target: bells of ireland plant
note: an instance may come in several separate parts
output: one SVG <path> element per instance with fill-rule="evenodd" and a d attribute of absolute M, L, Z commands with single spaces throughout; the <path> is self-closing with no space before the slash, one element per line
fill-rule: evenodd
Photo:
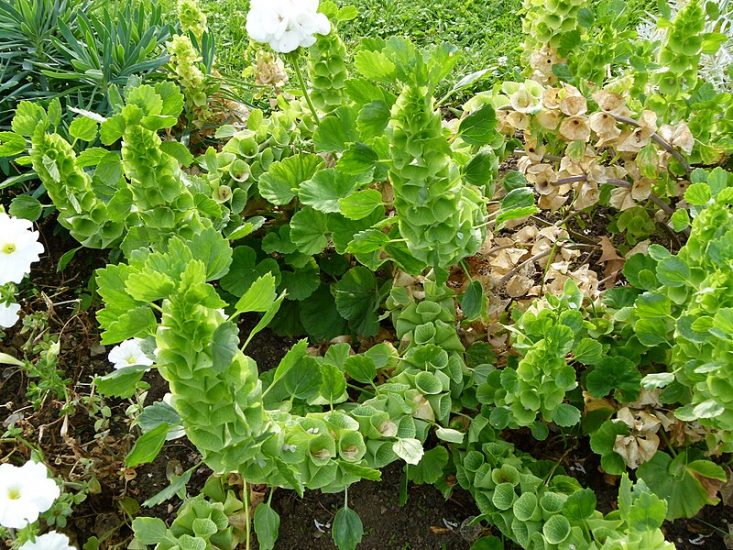
<path fill-rule="evenodd" d="M 484 220 L 481 193 L 474 188 L 463 184 L 458 168 L 451 155 L 451 148 L 443 132 L 440 115 L 434 109 L 434 100 L 426 87 L 411 85 L 405 87 L 392 109 L 388 133 L 391 162 L 390 178 L 395 196 L 394 205 L 398 214 L 399 230 L 413 256 L 428 266 L 446 268 L 477 252 L 485 236 L 480 228 Z"/>
<path fill-rule="evenodd" d="M 329 20 L 324 14 L 318 13 L 319 0 L 253 0 L 247 15 L 246 29 L 250 37 L 257 42 L 266 43 L 275 51 L 281 53 L 289 53 L 300 47 L 311 47 L 316 41 L 316 34 L 327 35 L 331 28 Z"/>
<path fill-rule="evenodd" d="M 316 107 L 325 113 L 329 113 L 345 103 L 345 88 L 348 75 L 346 67 L 346 51 L 344 43 L 335 31 L 318 37 L 316 42 L 309 50 L 309 57 L 308 70 L 312 88 L 311 97 Z"/>
<path fill-rule="evenodd" d="M 14 529 L 21 529 L 36 521 L 40 514 L 48 510 L 59 496 L 60 491 L 54 480 L 48 477 L 48 472 L 45 464 L 29 461 L 25 465 L 18 467 L 8 463 L 0 465 L 0 525 Z"/>

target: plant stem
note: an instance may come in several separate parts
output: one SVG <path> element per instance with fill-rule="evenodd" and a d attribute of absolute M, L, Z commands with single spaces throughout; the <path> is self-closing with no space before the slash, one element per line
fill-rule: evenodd
<path fill-rule="evenodd" d="M 291 57 L 298 81 L 307 103 L 312 113 L 317 124 L 321 122 L 311 98 L 300 66 L 299 57 L 298 52 L 291 54 Z"/>
<path fill-rule="evenodd" d="M 250 505 L 250 501 L 249 486 L 247 482 L 243 478 L 243 496 L 245 515 L 246 544 L 246 550 L 250 550 L 251 546 L 251 532 Z"/>

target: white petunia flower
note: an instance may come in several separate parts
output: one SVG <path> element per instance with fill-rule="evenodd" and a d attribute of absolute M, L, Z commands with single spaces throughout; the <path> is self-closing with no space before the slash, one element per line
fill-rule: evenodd
<path fill-rule="evenodd" d="M 54 480 L 48 477 L 48 471 L 44 464 L 30 461 L 21 467 L 17 467 L 8 463 L 0 465 L 0 525 L 8 528 L 21 529 L 30 523 L 35 522 L 40 514 L 48 510 L 60 495 L 60 491 Z"/>
<path fill-rule="evenodd" d="M 120 369 L 139 365 L 146 366 L 151 366 L 155 362 L 147 356 L 141 349 L 142 338 L 134 338 L 125 341 L 113 348 L 108 355 L 108 359 L 113 365 L 115 369 Z"/>
<path fill-rule="evenodd" d="M 53 531 L 51 531 L 43 535 L 37 536 L 34 542 L 29 541 L 20 546 L 19 550 L 76 550 L 76 548 L 71 545 L 69 539 L 66 535 Z"/>
<path fill-rule="evenodd" d="M 19 319 L 20 304 L 15 303 L 0 303 L 0 328 L 11 328 L 16 324 Z"/>
<path fill-rule="evenodd" d="M 291 52 L 300 47 L 309 47 L 316 42 L 315 34 L 327 35 L 331 28 L 328 18 L 323 14 L 318 12 L 318 0 L 252 0 L 247 17 L 246 29 L 251 38 L 257 42 L 266 43 L 276 52 L 285 53 Z"/>
<path fill-rule="evenodd" d="M 5 213 L 0 213 L 0 285 L 11 282 L 20 283 L 24 276 L 29 273 L 31 264 L 39 260 L 40 254 L 44 252 L 44 246 L 38 242 L 39 233 L 32 230 L 33 226 L 31 222 L 24 219 L 11 217 Z"/>

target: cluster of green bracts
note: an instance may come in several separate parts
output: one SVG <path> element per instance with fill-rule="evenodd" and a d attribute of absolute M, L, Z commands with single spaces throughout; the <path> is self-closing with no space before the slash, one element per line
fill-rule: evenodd
<path fill-rule="evenodd" d="M 34 169 L 39 176 L 59 213 L 58 220 L 61 225 L 70 231 L 71 235 L 82 245 L 89 248 L 106 248 L 118 244 L 123 235 L 124 227 L 123 218 L 114 215 L 112 210 L 95 194 L 90 176 L 77 163 L 77 157 L 69 143 L 57 134 L 46 134 L 46 127 L 40 126 L 33 137 L 33 147 L 31 154 Z"/>
<path fill-rule="evenodd" d="M 526 49 L 531 52 L 537 50 L 546 45 L 554 49 L 560 47 L 564 36 L 578 29 L 578 13 L 585 4 L 584 0 L 524 0 L 524 18 L 522 24 L 526 42 Z"/>
<path fill-rule="evenodd" d="M 463 184 L 458 168 L 451 155 L 451 149 L 442 129 L 441 119 L 434 107 L 434 100 L 426 86 L 408 85 L 403 90 L 392 109 L 388 131 L 391 166 L 389 176 L 394 192 L 394 205 L 399 217 L 399 230 L 413 256 L 428 266 L 450 266 L 477 252 L 483 240 L 484 232 L 479 228 L 484 218 L 481 194 L 476 189 Z"/>
<path fill-rule="evenodd" d="M 461 486 L 471 492 L 483 517 L 509 538 L 527 550 L 572 549 L 603 550 L 672 550 L 674 545 L 665 541 L 661 527 L 666 509 L 665 503 L 651 492 L 642 481 L 633 486 L 625 474 L 622 480 L 619 495 L 619 509 L 605 516 L 596 509 L 596 499 L 592 490 L 582 488 L 575 478 L 563 474 L 556 464 L 546 461 L 536 461 L 530 456 L 517 451 L 511 443 L 497 439 L 486 418 L 479 415 L 473 421 L 468 436 L 468 445 L 461 449 L 454 449 L 454 459 L 457 469 L 457 479 Z"/>
<path fill-rule="evenodd" d="M 635 329 L 646 345 L 661 345 L 668 348 L 669 365 L 676 376 L 667 378 L 668 390 L 681 396 L 680 401 L 686 405 L 675 410 L 675 416 L 684 421 L 695 421 L 710 429 L 707 440 L 709 448 L 725 452 L 733 450 L 733 377 L 729 367 L 733 356 L 733 274 L 730 268 L 733 261 L 733 189 L 729 187 L 720 191 L 715 200 L 694 219 L 689 240 L 676 256 L 666 253 L 655 266 L 659 289 L 644 293 L 637 299 L 635 311 Z"/>
<path fill-rule="evenodd" d="M 658 62 L 660 66 L 665 67 L 666 71 L 659 71 L 655 73 L 656 79 L 660 94 L 669 102 L 679 98 L 683 92 L 690 92 L 694 89 L 698 79 L 699 64 L 702 51 L 705 20 L 705 14 L 699 0 L 691 0 L 678 14 L 667 31 L 666 42 L 660 52 Z"/>
<path fill-rule="evenodd" d="M 190 237 L 223 218 L 223 211 L 210 196 L 208 189 L 184 185 L 178 159 L 168 151 L 177 153 L 182 145 L 171 142 L 163 143 L 157 133 L 159 129 L 174 126 L 182 109 L 183 98 L 175 85 L 163 82 L 155 87 L 144 85 L 131 89 L 119 113 L 101 123 L 98 134 L 106 146 L 122 140 L 121 154 L 110 150 L 103 155 L 86 153 L 77 156 L 69 143 L 57 134 L 48 134 L 46 126 L 40 125 L 33 138 L 31 156 L 34 167 L 59 212 L 59 222 L 83 245 L 92 248 L 119 246 L 128 257 L 136 249 L 162 244 L 173 235 Z M 96 136 L 97 123 L 91 123 Z"/>
<path fill-rule="evenodd" d="M 311 97 L 314 104 L 319 110 L 327 114 L 346 103 L 345 87 L 348 76 L 346 65 L 347 51 L 337 32 L 333 31 L 328 35 L 318 35 L 317 42 L 308 50 L 308 71 L 312 87 Z"/>

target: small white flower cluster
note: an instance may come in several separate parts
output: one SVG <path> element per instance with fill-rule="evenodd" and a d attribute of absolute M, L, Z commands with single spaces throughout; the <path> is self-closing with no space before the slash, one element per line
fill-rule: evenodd
<path fill-rule="evenodd" d="M 40 254 L 44 252 L 44 246 L 38 242 L 39 233 L 33 230 L 32 223 L 28 220 L 12 217 L 0 211 L 0 285 L 11 283 L 19 283 L 30 271 L 31 264 L 39 260 Z M 0 307 L 0 328 L 9 328 L 15 325 L 19 318 L 20 304 L 1 302 Z"/>
<path fill-rule="evenodd" d="M 323 14 L 318 12 L 319 0 L 252 0 L 250 10 L 247 15 L 246 30 L 250 37 L 257 42 L 266 43 L 276 52 L 289 53 L 300 47 L 309 47 L 316 42 L 315 34 L 327 35 L 331 29 L 329 19 Z"/>
<path fill-rule="evenodd" d="M 149 367 L 153 365 L 154 361 L 146 355 L 141 346 L 143 340 L 139 338 L 133 338 L 123 342 L 112 349 L 108 355 L 108 359 L 113 365 L 115 369 L 121 369 L 136 366 L 144 366 Z"/>
<path fill-rule="evenodd" d="M 22 529 L 37 520 L 40 514 L 50 509 L 54 502 L 60 495 L 60 491 L 55 481 L 49 477 L 46 465 L 31 460 L 19 467 L 7 463 L 0 465 L 0 526 L 12 529 Z M 67 536 L 55 531 L 51 531 L 21 545 L 19 550 L 76 550 L 71 546 Z"/>

